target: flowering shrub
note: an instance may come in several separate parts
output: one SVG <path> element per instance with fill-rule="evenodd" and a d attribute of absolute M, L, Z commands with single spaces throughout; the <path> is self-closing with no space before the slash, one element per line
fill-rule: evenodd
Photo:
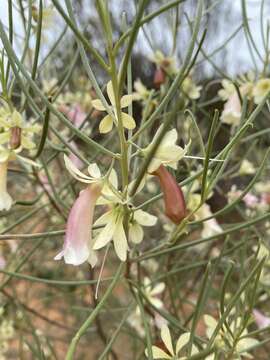
<path fill-rule="evenodd" d="M 260 53 L 252 36 L 246 11 L 246 1 L 242 1 L 243 24 L 251 55 L 255 52 L 262 61 L 262 66 L 232 77 L 222 72 L 204 49 L 206 33 L 204 17 L 213 10 L 205 0 L 196 1 L 196 12 L 193 18 L 186 14 L 185 23 L 179 21 L 183 0 L 162 3 L 146 0 L 139 0 L 132 20 L 123 12 L 119 32 L 113 14 L 113 2 L 99 0 L 90 6 L 95 11 L 98 39 L 92 39 L 71 1 L 18 1 L 19 6 L 5 0 L 8 8 L 8 27 L 0 20 L 1 57 L 0 62 L 0 227 L 1 317 L 1 358 L 70 359 L 243 359 L 248 358 L 265 359 L 269 351 L 269 310 L 266 305 L 269 300 L 270 239 L 269 126 L 269 99 L 270 93 L 268 27 L 264 30 L 263 3 L 261 9 L 261 31 L 266 53 Z M 174 44 L 171 52 L 153 47 L 147 33 L 146 27 L 161 16 L 168 16 L 174 24 L 171 36 Z M 151 69 L 146 82 L 142 74 L 136 74 L 133 57 L 143 32 L 151 45 L 152 54 L 145 60 Z M 197 78 L 201 60 L 206 60 L 218 70 L 219 76 L 215 81 Z M 179 30 L 183 25 L 190 30 L 186 51 L 180 55 L 176 48 Z M 18 35 L 14 22 L 14 10 L 22 17 L 23 33 Z M 62 24 L 63 28 L 51 47 L 51 37 L 58 24 Z"/>

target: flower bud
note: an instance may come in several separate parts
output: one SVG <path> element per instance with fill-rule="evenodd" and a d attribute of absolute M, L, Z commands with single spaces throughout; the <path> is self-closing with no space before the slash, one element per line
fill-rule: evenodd
<path fill-rule="evenodd" d="M 166 78 L 166 74 L 162 68 L 160 67 L 159 67 L 155 70 L 154 79 L 154 85 L 157 89 L 158 88 L 165 82 Z"/>
<path fill-rule="evenodd" d="M 11 129 L 11 135 L 9 144 L 10 148 L 10 149 L 14 150 L 20 147 L 21 143 L 21 128 L 16 126 Z"/>
<path fill-rule="evenodd" d="M 161 164 L 160 167 L 152 173 L 154 175 L 158 177 L 163 194 L 163 196 L 165 207 L 165 212 L 166 216 L 176 224 L 179 224 L 185 218 L 186 214 L 186 206 L 185 201 L 182 190 L 171 173 Z"/>

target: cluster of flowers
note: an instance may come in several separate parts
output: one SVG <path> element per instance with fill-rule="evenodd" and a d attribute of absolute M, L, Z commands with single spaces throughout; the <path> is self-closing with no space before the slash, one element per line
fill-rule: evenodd
<path fill-rule="evenodd" d="M 248 332 L 240 317 L 234 317 L 226 323 L 226 325 L 222 326 L 215 338 L 214 343 L 214 352 L 204 357 L 207 360 L 214 360 L 219 356 L 221 357 L 226 354 L 230 356 L 231 359 L 253 358 L 249 351 L 259 343 L 259 341 L 253 338 L 248 336 Z M 176 359 L 183 360 L 188 359 L 187 352 L 188 354 L 190 339 L 190 332 L 182 333 L 177 340 L 175 347 L 173 344 L 172 337 L 168 327 L 165 323 L 161 328 L 161 337 L 164 347 L 152 346 L 152 351 L 153 359 Z M 204 315 L 204 321 L 206 329 L 206 335 L 208 340 L 210 340 L 218 325 L 218 321 L 213 317 L 209 315 Z M 261 324 L 264 320 L 264 325 L 269 326 L 269 319 L 265 320 L 266 319 L 261 313 L 256 310 L 254 317 L 257 324 Z M 199 347 L 193 344 L 191 345 L 190 354 L 192 356 L 200 353 Z M 200 344 L 201 349 L 206 348 L 206 344 L 204 343 Z M 148 351 L 146 348 L 145 353 L 148 358 Z"/>
<path fill-rule="evenodd" d="M 63 256 L 67 264 L 79 265 L 87 260 L 93 267 L 96 263 L 97 259 L 95 251 L 105 246 L 111 241 L 113 241 L 116 253 L 121 260 L 125 262 L 129 248 L 124 226 L 125 216 L 124 216 L 126 209 L 128 212 L 128 219 L 127 223 L 129 239 L 136 244 L 140 243 L 143 239 L 143 226 L 154 226 L 158 218 L 140 209 L 135 209 L 129 197 L 127 199 L 123 197 L 123 192 L 118 191 L 118 182 L 116 173 L 114 169 L 110 169 L 103 177 L 96 163 L 88 165 L 88 176 L 80 171 L 69 158 L 65 156 L 65 163 L 68 170 L 74 178 L 83 183 L 88 184 L 86 188 L 81 191 L 70 212 L 68 220 L 65 241 L 63 251 L 55 257 L 60 260 Z M 148 168 L 148 173 L 158 176 L 164 195 L 165 211 L 167 215 L 174 222 L 179 223 L 185 216 L 185 203 L 181 188 L 177 183 L 175 179 L 168 171 L 165 166 L 175 167 L 178 161 L 185 155 L 187 148 L 184 149 L 176 145 L 177 137 L 176 129 L 172 129 L 166 133 Z M 102 228 L 92 240 L 92 227 L 94 211 L 96 205 L 106 205 L 109 210 L 95 221 L 94 226 Z M 141 150 L 142 155 L 146 155 L 150 151 L 152 144 L 151 142 L 147 147 Z M 144 178 L 139 190 L 141 189 L 145 182 Z"/>
<path fill-rule="evenodd" d="M 241 102 L 242 98 L 246 97 L 248 100 L 253 101 L 254 104 L 258 105 L 269 92 L 270 90 L 270 78 L 261 78 L 258 80 L 255 79 L 255 75 L 252 73 L 250 73 L 245 76 L 240 77 L 235 83 L 230 80 L 226 79 L 222 80 L 222 89 L 218 93 L 219 97 L 225 102 L 224 109 L 221 116 L 221 121 L 226 124 L 236 127 L 240 124 L 242 107 Z"/>

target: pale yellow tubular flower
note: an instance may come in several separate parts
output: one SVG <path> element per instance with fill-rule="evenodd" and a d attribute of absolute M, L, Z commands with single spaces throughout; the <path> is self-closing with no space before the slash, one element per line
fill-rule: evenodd
<path fill-rule="evenodd" d="M 101 121 L 99 127 L 100 133 L 107 133 L 111 131 L 113 127 L 114 120 L 112 116 L 108 113 Z M 116 122 L 116 126 L 118 121 L 115 100 L 115 95 L 113 89 L 112 83 L 110 80 L 107 85 L 107 92 L 111 105 L 111 109 L 114 115 Z M 121 118 L 124 128 L 131 130 L 135 128 L 136 126 L 135 120 L 128 114 L 124 112 L 121 112 Z M 133 99 L 132 95 L 124 95 L 120 100 L 120 105 L 121 109 L 128 107 L 132 103 Z M 106 111 L 106 109 L 99 98 L 92 101 L 92 105 L 96 110 L 101 111 Z"/>
<path fill-rule="evenodd" d="M 254 99 L 255 104 L 259 104 L 267 94 L 270 90 L 270 79 L 268 78 L 262 78 L 264 79 L 260 79 L 255 85 L 253 89 L 253 93 Z"/>
<path fill-rule="evenodd" d="M 184 147 L 184 149 L 176 144 L 177 140 L 177 133 L 176 129 L 172 129 L 166 133 L 158 147 L 156 152 L 148 167 L 148 173 L 152 173 L 160 167 L 160 165 L 168 166 L 176 170 L 178 161 L 182 159 L 186 154 L 188 150 L 189 144 Z M 158 136 L 160 131 L 162 130 L 162 125 L 161 125 L 154 137 L 152 141 L 146 148 L 142 149 L 142 152 L 145 156 L 150 151 Z"/>

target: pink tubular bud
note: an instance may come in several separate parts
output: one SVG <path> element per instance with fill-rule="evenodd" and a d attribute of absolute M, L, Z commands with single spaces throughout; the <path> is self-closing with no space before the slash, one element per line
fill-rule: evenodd
<path fill-rule="evenodd" d="M 19 127 L 13 127 L 11 130 L 11 135 L 9 145 L 12 150 L 14 150 L 20 147 L 21 143 L 21 128 Z"/>
<path fill-rule="evenodd" d="M 154 85 L 157 89 L 165 82 L 166 78 L 166 74 L 162 68 L 158 67 L 155 71 L 154 78 Z"/>
<path fill-rule="evenodd" d="M 160 167 L 152 173 L 159 178 L 160 185 L 163 193 L 163 197 L 165 206 L 165 213 L 168 218 L 176 224 L 179 224 L 185 218 L 186 214 L 186 206 L 185 201 L 182 190 L 176 180 L 168 170 L 161 164 Z"/>

